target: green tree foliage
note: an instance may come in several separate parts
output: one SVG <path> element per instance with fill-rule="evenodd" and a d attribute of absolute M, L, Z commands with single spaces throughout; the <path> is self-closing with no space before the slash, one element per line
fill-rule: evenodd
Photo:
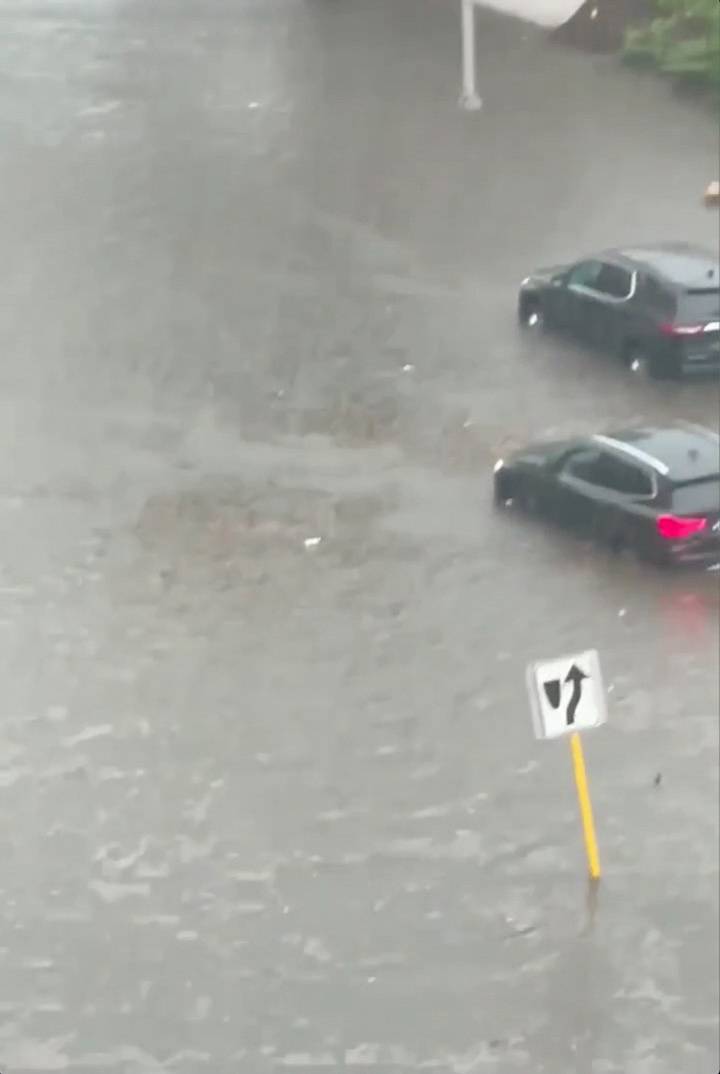
<path fill-rule="evenodd" d="M 631 61 L 650 64 L 677 80 L 705 85 L 720 92 L 720 0 L 656 0 L 657 14 L 646 27 L 628 29 L 625 39 L 625 57 Z"/>

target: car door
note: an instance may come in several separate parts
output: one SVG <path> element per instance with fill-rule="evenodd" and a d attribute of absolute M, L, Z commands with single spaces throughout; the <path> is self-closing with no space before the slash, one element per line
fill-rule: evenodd
<path fill-rule="evenodd" d="M 629 305 L 630 314 L 627 325 L 628 339 L 640 344 L 644 349 L 651 349 L 656 343 L 658 335 L 664 340 L 659 326 L 672 321 L 676 314 L 676 298 L 672 291 L 647 272 L 638 272 L 636 278 L 634 292 Z"/>
<path fill-rule="evenodd" d="M 594 295 L 592 300 L 588 301 L 585 313 L 586 318 L 585 337 L 592 346 L 600 350 L 613 353 L 621 351 L 624 341 L 631 335 L 630 325 L 633 315 L 632 299 L 637 285 L 637 274 L 624 266 L 604 260 L 601 265 L 599 273 L 593 285 Z"/>
<path fill-rule="evenodd" d="M 562 297 L 560 314 L 561 318 L 560 326 L 582 342 L 591 342 L 590 326 L 592 319 L 592 307 L 598 300 L 596 284 L 602 268 L 602 263 L 596 259 L 581 261 L 571 268 L 567 276 Z"/>
<path fill-rule="evenodd" d="M 566 528 L 580 532 L 587 531 L 590 525 L 591 507 L 593 500 L 597 493 L 597 474 L 602 453 L 600 449 L 589 444 L 573 451 L 560 461 L 555 477 L 551 498 L 548 504 L 547 512 L 557 523 Z"/>

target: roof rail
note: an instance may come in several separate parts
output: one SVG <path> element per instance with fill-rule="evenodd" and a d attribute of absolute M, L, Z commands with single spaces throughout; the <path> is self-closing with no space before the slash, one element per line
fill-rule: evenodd
<path fill-rule="evenodd" d="M 665 464 L 653 456 L 636 447 L 625 442 L 611 437 L 600 434 L 595 434 L 592 439 L 611 448 L 632 456 L 639 461 L 655 470 L 659 473 L 665 475 L 669 474 L 669 467 Z"/>

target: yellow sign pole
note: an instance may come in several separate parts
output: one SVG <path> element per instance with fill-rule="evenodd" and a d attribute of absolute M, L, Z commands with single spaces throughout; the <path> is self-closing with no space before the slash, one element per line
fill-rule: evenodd
<path fill-rule="evenodd" d="M 601 871 L 591 802 L 588 785 L 581 739 L 578 732 L 573 732 L 570 737 L 571 750 L 577 791 L 582 823 L 590 877 L 594 880 L 600 879 Z"/>

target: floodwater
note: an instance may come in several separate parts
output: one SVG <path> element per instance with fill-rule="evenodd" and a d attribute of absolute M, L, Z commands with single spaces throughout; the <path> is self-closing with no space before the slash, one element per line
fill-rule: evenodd
<path fill-rule="evenodd" d="M 490 508 L 489 470 L 500 451 L 530 436 L 677 416 L 717 424 L 717 387 L 631 383 L 617 367 L 562 344 L 521 340 L 514 324 L 516 285 L 529 268 L 620 241 L 673 237 L 713 242 L 718 224 L 699 204 L 719 150 L 713 120 L 654 81 L 548 45 L 539 31 L 489 12 L 478 17 L 481 113 L 459 112 L 458 11 L 434 0 L 87 0 L 0 3 L 0 242 L 4 265 L 0 319 L 0 851 L 0 1071 L 261 1074 L 365 1069 L 380 1074 L 706 1074 L 718 1065 L 718 575 L 663 575 Z M 567 744 L 534 741 L 523 677 L 527 661 L 597 647 L 608 687 L 609 724 L 585 739 L 604 878 L 589 898 Z"/>

